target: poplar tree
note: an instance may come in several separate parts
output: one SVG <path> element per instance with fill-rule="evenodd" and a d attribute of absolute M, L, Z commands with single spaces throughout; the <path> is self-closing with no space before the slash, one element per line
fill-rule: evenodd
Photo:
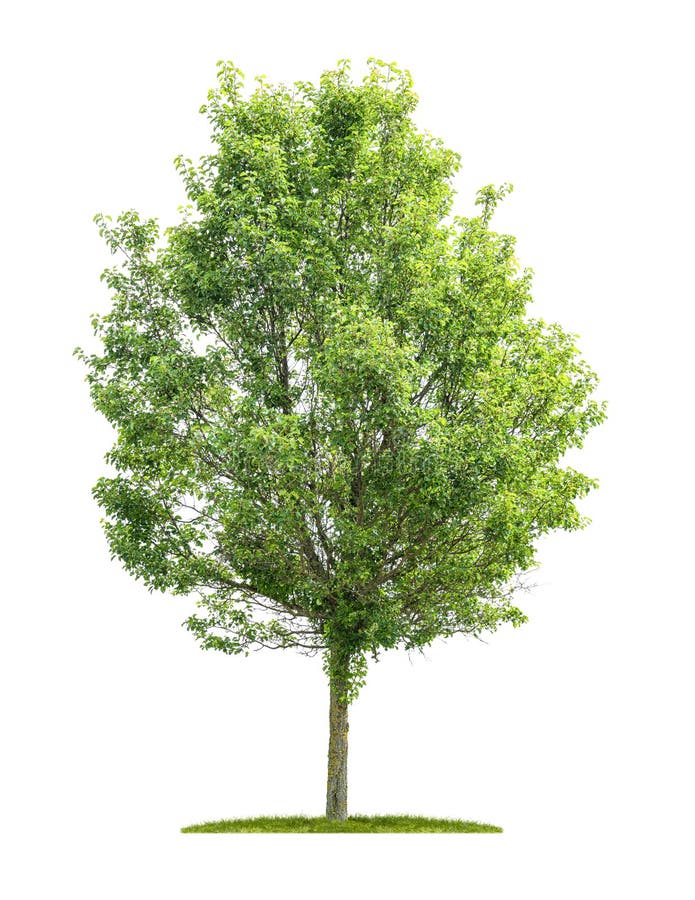
<path fill-rule="evenodd" d="M 586 523 L 575 504 L 596 482 L 560 462 L 605 415 L 592 396 L 597 378 L 578 354 L 574 335 L 527 315 L 532 275 L 515 261 L 513 238 L 490 230 L 492 212 L 510 186 L 482 188 L 474 217 L 452 216 L 453 184 L 460 157 L 413 123 L 416 98 L 408 71 L 371 59 L 366 77 L 355 84 L 345 60 L 316 84 L 271 85 L 262 79 L 246 92 L 240 70 L 225 61 L 203 110 L 210 119 L 214 151 L 197 162 L 176 160 L 190 202 L 177 224 L 161 233 L 157 222 L 129 210 L 116 218 L 97 216 L 101 233 L 120 262 L 102 275 L 113 295 L 108 313 L 92 318 L 101 352 L 75 351 L 85 364 L 94 407 L 115 427 L 116 441 L 106 457 L 111 470 L 93 487 L 112 555 L 152 590 L 197 596 L 197 610 L 185 623 L 204 648 L 240 655 L 259 648 L 290 648 L 323 656 L 330 692 L 326 815 L 347 817 L 348 709 L 365 680 L 368 660 L 391 648 L 415 649 L 459 633 L 476 636 L 527 620 L 515 603 L 517 577 L 532 566 L 538 537 L 554 529 L 576 530 Z"/>

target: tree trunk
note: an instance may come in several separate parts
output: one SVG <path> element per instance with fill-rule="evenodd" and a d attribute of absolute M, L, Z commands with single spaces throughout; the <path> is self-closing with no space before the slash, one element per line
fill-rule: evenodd
<path fill-rule="evenodd" d="M 344 697 L 345 687 L 339 679 L 332 677 L 330 681 L 329 738 L 326 809 L 326 818 L 344 821 L 347 817 L 347 774 L 348 752 L 348 702 Z"/>

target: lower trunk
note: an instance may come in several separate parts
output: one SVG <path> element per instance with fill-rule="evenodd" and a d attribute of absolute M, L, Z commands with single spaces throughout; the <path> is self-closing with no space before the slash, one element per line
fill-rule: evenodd
<path fill-rule="evenodd" d="M 348 752 L 348 702 L 344 695 L 345 687 L 335 679 L 331 677 L 330 686 L 330 698 L 329 721 L 330 730 L 328 756 L 326 817 L 330 819 L 343 820 L 347 819 L 347 774 Z"/>

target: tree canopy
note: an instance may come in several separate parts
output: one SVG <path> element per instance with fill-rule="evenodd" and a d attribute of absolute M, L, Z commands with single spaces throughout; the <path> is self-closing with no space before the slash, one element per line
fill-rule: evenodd
<path fill-rule="evenodd" d="M 110 311 L 93 319 L 100 352 L 76 351 L 85 360 L 93 404 L 115 427 L 117 438 L 106 459 L 113 469 L 94 488 L 113 556 L 152 589 L 198 596 L 198 610 L 186 623 L 204 647 L 235 654 L 263 647 L 322 653 L 342 701 L 352 700 L 365 677 L 366 659 L 392 647 L 419 648 L 456 633 L 477 635 L 526 620 L 514 597 L 514 577 L 533 566 L 537 538 L 554 529 L 578 529 L 585 523 L 576 505 L 595 481 L 560 462 L 605 415 L 592 396 L 597 378 L 578 353 L 575 336 L 528 315 L 532 274 L 517 264 L 513 238 L 490 229 L 494 208 L 509 188 L 487 186 L 478 193 L 476 216 L 451 215 L 459 156 L 416 126 L 412 117 L 417 101 L 408 72 L 372 59 L 365 79 L 354 84 L 346 61 L 322 75 L 319 84 L 272 85 L 261 79 L 245 92 L 242 73 L 226 62 L 204 108 L 212 127 L 214 150 L 197 163 L 177 159 L 190 202 L 179 223 L 161 233 L 157 222 L 129 211 L 117 217 L 97 216 L 101 233 L 122 262 L 103 274 L 113 298 Z"/>

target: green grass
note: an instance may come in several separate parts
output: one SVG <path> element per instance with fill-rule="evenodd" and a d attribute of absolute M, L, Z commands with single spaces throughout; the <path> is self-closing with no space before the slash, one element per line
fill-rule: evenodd
<path fill-rule="evenodd" d="M 380 816 L 367 816 L 355 815 L 344 821 L 329 820 L 323 817 L 294 816 L 278 817 L 265 817 L 223 820 L 184 827 L 180 830 L 185 833 L 277 833 L 281 832 L 304 833 L 406 833 L 429 832 L 487 833 L 502 832 L 502 828 L 493 825 L 455 819 L 441 819 L 404 815 Z"/>

